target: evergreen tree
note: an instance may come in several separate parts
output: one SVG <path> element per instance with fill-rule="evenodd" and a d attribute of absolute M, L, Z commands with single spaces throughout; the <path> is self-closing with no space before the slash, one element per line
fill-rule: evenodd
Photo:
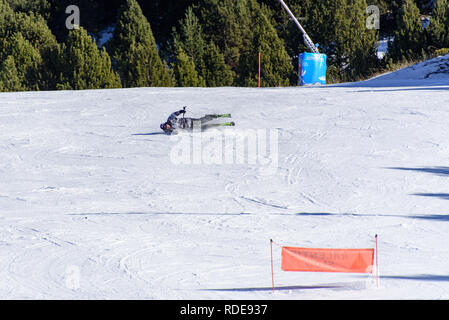
<path fill-rule="evenodd" d="M 330 2 L 326 0 L 318 0 L 314 1 L 308 0 L 303 3 L 305 15 L 304 25 L 314 43 L 319 43 L 322 48 L 331 49 L 336 35 L 340 30 L 337 31 L 337 24 L 343 22 L 347 23 L 350 19 L 350 12 L 343 13 L 342 6 L 350 11 L 352 9 L 347 6 L 346 1 L 341 1 L 337 0 Z"/>
<path fill-rule="evenodd" d="M 157 1 L 153 0 L 151 1 L 139 0 L 139 3 L 144 13 L 151 25 L 156 41 L 160 48 L 160 55 L 169 55 L 174 52 L 169 52 L 172 42 L 172 31 L 174 27 L 178 27 L 181 20 L 185 17 L 185 13 L 188 7 L 197 4 L 201 0 L 161 0 Z"/>
<path fill-rule="evenodd" d="M 0 66 L 0 92 L 6 92 L 21 91 L 25 89 L 22 86 L 14 60 L 13 56 L 8 56 L 2 63 Z"/>
<path fill-rule="evenodd" d="M 186 12 L 185 18 L 182 20 L 179 34 L 175 33 L 174 39 L 175 45 L 175 50 L 178 47 L 182 47 L 182 51 L 190 57 L 193 61 L 198 74 L 204 78 L 205 73 L 206 73 L 204 57 L 206 47 L 206 43 L 203 36 L 203 31 L 198 19 L 194 13 L 191 7 L 189 7 Z"/>
<path fill-rule="evenodd" d="M 285 44 L 279 37 L 272 23 L 274 19 L 270 10 L 267 6 L 262 6 L 255 0 L 205 0 L 199 10 L 200 21 L 203 27 L 206 41 L 212 41 L 223 53 L 225 62 L 235 74 L 235 85 L 257 85 L 258 65 L 258 55 L 259 49 L 263 48 L 264 80 L 264 85 L 270 86 L 285 85 L 289 82 L 293 70 L 290 59 L 285 50 Z"/>
<path fill-rule="evenodd" d="M 238 69 L 240 57 L 243 51 L 248 50 L 252 40 L 252 12 L 255 6 L 258 6 L 257 2 L 253 0 L 203 0 L 203 4 L 199 7 L 200 13 L 199 12 L 200 21 L 206 36 L 206 41 L 212 40 L 219 48 L 223 54 L 226 63 L 235 73 L 238 79 Z"/>
<path fill-rule="evenodd" d="M 51 6 L 49 1 L 47 0 L 7 0 L 7 1 L 12 9 L 17 12 L 31 13 L 38 14 L 42 16 L 46 19 L 48 19 L 50 14 L 50 8 Z"/>
<path fill-rule="evenodd" d="M 178 87 L 205 87 L 206 85 L 204 79 L 200 76 L 196 70 L 194 62 L 185 52 L 182 47 L 178 47 L 174 64 L 173 63 L 174 74 Z"/>
<path fill-rule="evenodd" d="M 2 52 L 3 57 L 12 58 L 14 63 L 18 79 L 20 83 L 20 87 L 26 90 L 38 90 L 40 86 L 38 86 L 40 74 L 39 70 L 42 62 L 42 59 L 38 50 L 33 47 L 30 42 L 23 38 L 22 33 L 15 33 L 7 39 L 3 39 L 0 43 L 0 52 Z M 7 65 L 13 65 L 10 60 Z"/>
<path fill-rule="evenodd" d="M 2 26 L 2 28 L 0 28 L 0 38 L 4 38 L 8 31 L 8 29 L 4 26 L 8 26 L 11 22 L 13 18 L 14 13 L 12 9 L 10 7 L 6 0 L 0 0 L 0 26 Z"/>
<path fill-rule="evenodd" d="M 40 69 L 41 71 L 42 58 L 38 50 L 27 40 L 23 37 L 21 33 L 15 33 L 11 39 L 11 49 L 9 53 L 13 56 L 15 61 L 19 77 L 22 81 L 22 84 L 26 90 L 39 90 L 39 82 L 41 76 Z"/>
<path fill-rule="evenodd" d="M 5 0 L 0 0 L 0 32 L 0 39 L 4 44 L 4 46 L 11 46 L 11 40 L 19 34 L 29 43 L 34 49 L 38 51 L 41 57 L 40 62 L 34 76 L 36 82 L 31 85 L 28 82 L 27 88 L 51 89 L 55 89 L 56 85 L 56 80 L 58 72 L 57 67 L 57 59 L 60 49 L 56 39 L 48 27 L 44 18 L 40 15 L 36 15 L 32 12 L 26 13 L 20 12 L 14 13 Z M 3 55 L 10 54 L 4 50 Z M 3 54 L 0 49 L 0 56 Z"/>
<path fill-rule="evenodd" d="M 205 80 L 206 86 L 210 87 L 225 86 L 231 85 L 233 81 L 233 75 L 230 67 L 225 64 L 224 57 L 213 41 L 206 42 L 204 33 L 198 19 L 191 8 L 188 8 L 185 18 L 181 23 L 180 33 L 175 33 L 175 50 L 182 47 L 182 50 L 193 62 L 198 75 Z"/>
<path fill-rule="evenodd" d="M 82 27 L 78 30 L 74 29 L 69 33 L 63 59 L 64 73 L 64 77 L 58 87 L 60 89 L 72 89 L 76 90 L 89 89 L 118 88 L 121 87 L 120 79 L 117 73 L 112 70 L 110 57 L 104 48 L 100 51 L 97 47 L 96 44 Z"/>
<path fill-rule="evenodd" d="M 152 31 L 149 23 L 143 14 L 141 9 L 136 0 L 126 0 L 124 5 L 120 9 L 118 20 L 110 46 L 115 65 L 118 71 L 122 81 L 123 87 L 169 86 L 173 86 L 173 80 L 167 64 L 161 61 Z"/>
<path fill-rule="evenodd" d="M 231 86 L 234 81 L 233 77 L 233 73 L 231 69 L 225 62 L 224 57 L 221 53 L 218 47 L 211 40 L 205 50 L 204 57 L 206 74 L 205 72 L 206 85 L 209 87 L 214 87 Z"/>
<path fill-rule="evenodd" d="M 448 0 L 436 0 L 433 10 L 430 25 L 428 28 L 429 41 L 429 45 L 433 46 L 436 48 L 442 48 L 449 47 L 449 4 Z"/>
<path fill-rule="evenodd" d="M 253 36 L 249 47 L 242 55 L 239 65 L 239 84 L 249 86 L 257 86 L 258 80 L 258 55 L 261 51 L 262 77 L 262 86 L 268 87 L 275 86 L 289 86 L 291 75 L 293 68 L 290 59 L 285 49 L 284 42 L 279 38 L 277 33 L 270 20 L 271 16 L 268 7 L 264 6 L 258 8 L 256 4 L 253 6 L 254 12 L 252 28 L 253 32 Z"/>
<path fill-rule="evenodd" d="M 398 14 L 397 29 L 394 35 L 394 40 L 393 44 L 389 46 L 389 59 L 396 61 L 417 59 L 423 56 L 425 43 L 424 30 L 420 18 L 420 12 L 413 0 L 405 0 Z"/>
<path fill-rule="evenodd" d="M 12 27 L 14 31 L 21 33 L 24 38 L 38 51 L 42 58 L 41 64 L 38 71 L 39 74 L 37 86 L 43 90 L 54 90 L 60 73 L 59 66 L 60 46 L 56 40 L 56 38 L 52 33 L 43 17 L 35 14 L 31 12 L 27 14 L 20 12 L 15 14 L 14 21 Z"/>
<path fill-rule="evenodd" d="M 365 0 L 335 0 L 335 13 L 334 40 L 336 52 L 335 62 L 337 67 L 342 71 L 343 80 L 350 81 L 356 80 L 360 77 L 368 75 L 377 62 L 376 52 L 375 52 L 377 41 L 377 34 L 376 30 L 371 30 L 366 27 L 366 12 L 367 4 Z"/>

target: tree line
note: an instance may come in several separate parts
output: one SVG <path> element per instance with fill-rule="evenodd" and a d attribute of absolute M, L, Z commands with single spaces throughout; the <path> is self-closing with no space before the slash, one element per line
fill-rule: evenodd
<path fill-rule="evenodd" d="M 263 70 L 262 86 L 288 86 L 297 84 L 298 53 L 307 51 L 299 31 L 277 0 L 170 0 L 160 1 L 114 0 L 0 0 L 0 91 L 45 90 L 69 90 L 142 87 L 152 86 L 175 87 L 258 86 L 258 55 L 261 51 Z M 288 4 L 322 52 L 328 54 L 328 78 L 330 82 L 336 82 L 360 80 L 402 62 L 419 60 L 441 48 L 449 48 L 449 0 L 394 0 L 287 0 Z M 81 27 L 71 30 L 66 29 L 66 8 L 73 3 L 80 8 Z M 368 5 L 377 5 L 380 9 L 380 30 L 370 29 L 366 26 Z M 380 60 L 377 55 L 378 39 L 388 36 L 391 40 L 387 56 Z M 98 35 L 107 26 L 113 26 L 112 38 L 103 45 L 98 44 Z M 432 15 L 430 25 L 425 28 L 420 20 L 423 13 Z"/>

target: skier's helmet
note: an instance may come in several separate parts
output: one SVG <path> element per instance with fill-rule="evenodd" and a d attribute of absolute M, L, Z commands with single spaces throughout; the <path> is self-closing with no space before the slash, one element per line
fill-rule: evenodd
<path fill-rule="evenodd" d="M 171 132 L 173 130 L 170 123 L 168 122 L 166 122 L 162 124 L 161 123 L 160 128 L 165 132 Z"/>

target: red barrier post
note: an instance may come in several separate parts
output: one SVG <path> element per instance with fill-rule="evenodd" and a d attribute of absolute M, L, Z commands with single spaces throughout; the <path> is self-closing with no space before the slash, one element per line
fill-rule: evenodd
<path fill-rule="evenodd" d="M 261 86 L 261 53 L 259 50 L 259 54 L 258 69 L 258 88 L 262 87 Z"/>
<path fill-rule="evenodd" d="M 376 253 L 376 282 L 377 288 L 379 285 L 379 273 L 378 256 L 378 236 L 376 233 L 375 237 Z"/>
<path fill-rule="evenodd" d="M 273 258 L 273 241 L 274 240 L 270 239 L 270 243 L 271 257 L 271 264 L 272 280 L 272 291 L 274 294 L 274 275 Z"/>

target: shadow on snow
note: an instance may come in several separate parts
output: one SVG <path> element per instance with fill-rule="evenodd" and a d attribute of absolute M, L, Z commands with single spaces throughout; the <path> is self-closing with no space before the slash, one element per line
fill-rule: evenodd
<path fill-rule="evenodd" d="M 299 285 L 295 286 L 275 286 L 274 289 L 275 291 L 281 291 L 302 290 L 325 289 L 339 289 L 350 288 L 352 284 L 340 284 L 318 285 L 313 285 L 303 286 Z M 212 289 L 199 289 L 202 291 L 210 291 L 231 292 L 265 292 L 263 291 L 269 292 L 273 290 L 273 287 L 250 287 L 246 288 L 242 288 Z"/>
<path fill-rule="evenodd" d="M 435 174 L 441 176 L 449 176 L 449 167 L 438 166 L 436 167 L 418 167 L 414 168 L 402 167 L 387 167 L 387 169 L 399 170 L 406 171 L 414 171 L 428 173 Z"/>
<path fill-rule="evenodd" d="M 449 175 L 449 167 L 439 166 L 435 167 L 417 167 L 413 168 L 403 167 L 389 167 L 386 169 L 409 171 L 421 172 L 433 174 L 444 177 Z M 449 193 L 415 193 L 410 195 L 425 197 L 431 197 L 438 198 L 446 200 L 449 200 Z M 433 217 L 436 219 L 437 217 L 438 216 Z"/>
<path fill-rule="evenodd" d="M 441 214 L 404 215 L 378 214 L 366 214 L 344 213 L 335 213 L 313 212 L 304 212 L 288 214 L 288 213 L 272 212 L 274 213 L 264 213 L 265 215 L 272 216 L 278 215 L 279 216 L 313 216 L 340 217 L 344 216 L 353 217 L 387 217 L 385 218 L 393 217 L 397 218 L 422 219 L 440 221 L 449 221 L 449 215 Z M 212 212 L 208 213 L 182 212 L 89 212 L 84 213 L 71 213 L 67 215 L 74 216 L 145 216 L 174 215 L 197 216 L 241 216 L 258 215 L 258 213 L 251 213 L 247 212 L 237 213 Z"/>
<path fill-rule="evenodd" d="M 153 132 L 149 133 L 143 133 L 131 134 L 134 136 L 147 136 L 162 135 L 167 135 L 163 132 Z"/>
<path fill-rule="evenodd" d="M 444 281 L 449 281 L 449 275 L 434 275 L 422 274 L 424 275 L 396 276 L 380 276 L 381 279 L 403 280 L 427 281 L 439 281 L 437 282 Z"/>
<path fill-rule="evenodd" d="M 449 215 L 443 214 L 433 214 L 411 215 L 402 215 L 380 214 L 365 214 L 343 213 L 309 213 L 306 212 L 302 213 L 297 213 L 297 215 L 302 216 L 340 216 L 363 217 L 389 217 L 415 219 L 435 220 L 442 221 L 449 221 Z"/>

